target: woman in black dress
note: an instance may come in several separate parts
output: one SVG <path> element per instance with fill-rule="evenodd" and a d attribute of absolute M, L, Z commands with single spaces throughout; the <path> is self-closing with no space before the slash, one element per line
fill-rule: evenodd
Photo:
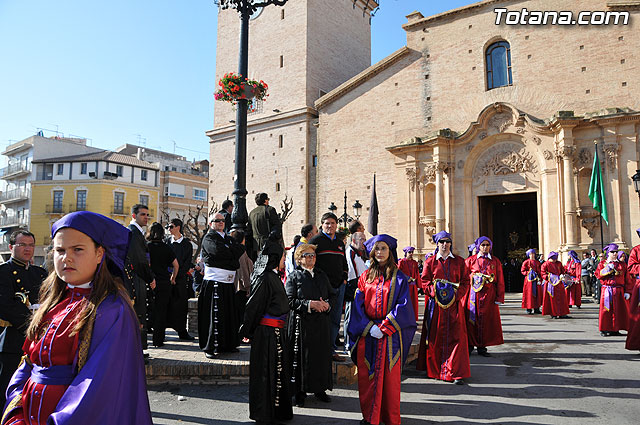
<path fill-rule="evenodd" d="M 172 286 L 176 284 L 176 278 L 179 268 L 179 264 L 173 251 L 168 245 L 163 242 L 164 234 L 164 229 L 161 224 L 154 222 L 150 228 L 147 236 L 151 267 L 155 276 L 156 286 L 154 290 L 153 323 L 153 345 L 156 347 L 163 347 L 165 338 L 165 330 L 167 326 L 169 304 L 171 300 Z M 172 268 L 171 274 L 168 268 Z"/>
<path fill-rule="evenodd" d="M 240 336 L 251 338 L 249 397 L 250 418 L 261 424 L 268 424 L 274 421 L 291 419 L 293 415 L 289 390 L 289 366 L 285 328 L 289 305 L 284 286 L 278 274 L 278 269 L 283 268 L 285 258 L 283 248 L 277 243 L 268 241 L 254 265 L 254 272 L 252 276 L 251 295 L 246 304 L 243 324 L 240 328 Z"/>
<path fill-rule="evenodd" d="M 336 291 L 331 285 L 327 276 L 321 269 L 315 268 L 316 258 L 315 250 L 317 246 L 310 244 L 302 244 L 297 247 L 295 253 L 296 269 L 287 277 L 286 291 L 291 311 L 288 330 L 292 356 L 292 383 L 296 406 L 303 407 L 307 393 L 313 393 L 320 401 L 329 402 L 331 398 L 326 394 L 326 390 L 332 390 L 332 347 L 330 335 L 330 318 L 329 314 L 331 302 L 336 295 Z"/>

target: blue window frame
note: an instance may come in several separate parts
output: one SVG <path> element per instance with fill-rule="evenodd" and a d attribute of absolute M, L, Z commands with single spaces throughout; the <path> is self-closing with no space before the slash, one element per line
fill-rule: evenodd
<path fill-rule="evenodd" d="M 500 41 L 490 45 L 486 51 L 486 67 L 487 91 L 499 87 L 508 86 L 513 84 L 512 75 L 512 68 L 510 50 L 510 46 L 508 42 L 504 41 Z"/>

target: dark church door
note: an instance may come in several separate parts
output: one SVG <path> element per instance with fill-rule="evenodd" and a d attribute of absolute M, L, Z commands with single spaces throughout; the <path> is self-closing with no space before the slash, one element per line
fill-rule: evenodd
<path fill-rule="evenodd" d="M 530 248 L 538 248 L 538 225 L 536 192 L 528 193 L 479 197 L 479 213 L 480 235 L 488 236 L 493 242 L 493 254 L 501 260 L 505 277 L 505 287 L 507 292 L 522 292 L 523 277 L 520 271 L 521 264 L 526 259 L 525 251 Z"/>

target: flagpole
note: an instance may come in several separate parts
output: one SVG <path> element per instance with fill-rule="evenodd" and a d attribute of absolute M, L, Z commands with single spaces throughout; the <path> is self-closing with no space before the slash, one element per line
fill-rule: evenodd
<path fill-rule="evenodd" d="M 604 252 L 604 248 L 603 233 L 603 227 L 602 218 L 602 214 L 599 215 L 600 227 L 601 245 L 601 252 Z"/>

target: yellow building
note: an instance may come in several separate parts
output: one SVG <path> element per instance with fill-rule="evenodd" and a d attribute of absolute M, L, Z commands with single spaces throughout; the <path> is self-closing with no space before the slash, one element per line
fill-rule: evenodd
<path fill-rule="evenodd" d="M 39 265 L 44 258 L 44 248 L 50 244 L 50 233 L 52 224 L 67 213 L 87 210 L 102 214 L 122 223 L 127 226 L 131 219 L 131 207 L 138 203 L 147 205 L 150 210 L 150 222 L 158 220 L 157 214 L 160 199 L 159 182 L 159 171 L 157 165 L 130 156 L 108 151 L 102 151 L 94 153 L 37 160 L 32 161 L 36 176 L 31 183 L 32 190 L 30 231 L 36 236 L 35 262 Z"/>

